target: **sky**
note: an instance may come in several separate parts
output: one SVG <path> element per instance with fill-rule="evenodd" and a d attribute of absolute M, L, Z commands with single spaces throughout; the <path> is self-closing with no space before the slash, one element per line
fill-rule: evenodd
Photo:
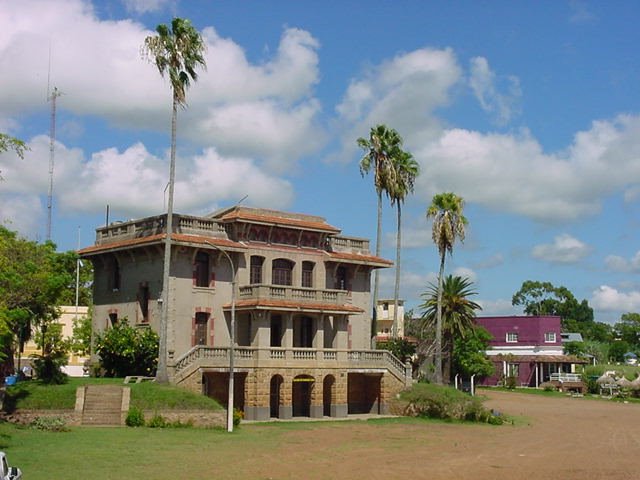
<path fill-rule="evenodd" d="M 57 87 L 51 237 L 61 251 L 94 244 L 95 228 L 104 225 L 108 204 L 110 221 L 138 218 L 164 212 L 170 140 L 171 93 L 169 84 L 142 53 L 144 39 L 175 16 L 189 18 L 205 38 L 207 67 L 187 92 L 187 108 L 179 112 L 175 212 L 200 216 L 243 200 L 243 205 L 320 215 L 348 236 L 371 238 L 373 251 L 376 227 L 376 196 L 371 175 L 362 177 L 358 166 L 363 153 L 355 142 L 379 122 L 397 130 L 422 170 L 404 206 L 401 294 L 409 308 L 417 308 L 429 283 L 436 281 L 439 260 L 425 212 L 434 194 L 451 191 L 465 199 L 466 238 L 446 260 L 446 272 L 471 278 L 485 316 L 521 313 L 510 301 L 526 279 L 566 286 L 579 300 L 587 299 L 598 321 L 615 323 L 624 312 L 640 312 L 640 85 L 640 4 L 636 1 L 597 2 L 577 1 L 375 1 L 63 0 L 0 0 L 0 131 L 24 139 L 30 148 L 22 161 L 12 151 L 0 155 L 0 223 L 40 242 L 47 239 L 51 114 L 50 92 Z M 396 212 L 384 202 L 382 257 L 395 260 Z M 381 297 L 392 298 L 395 272 L 388 268 L 381 273 Z"/>

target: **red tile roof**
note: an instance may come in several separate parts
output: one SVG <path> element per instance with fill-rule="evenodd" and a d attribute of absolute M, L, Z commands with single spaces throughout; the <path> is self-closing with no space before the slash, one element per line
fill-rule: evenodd
<path fill-rule="evenodd" d="M 145 237 L 136 238 L 90 246 L 82 249 L 78 251 L 78 254 L 87 256 L 99 253 L 127 248 L 161 243 L 165 238 L 166 234 L 162 233 Z M 179 245 L 190 244 L 203 245 L 212 244 L 219 247 L 224 247 L 242 249 L 247 249 L 242 244 L 225 239 L 212 237 L 175 233 L 171 235 L 174 242 Z"/>
<path fill-rule="evenodd" d="M 375 256 L 356 253 L 340 252 L 327 252 L 327 255 L 332 259 L 339 260 L 343 260 L 356 263 L 362 263 L 368 265 L 378 266 L 383 267 L 388 267 L 393 265 L 393 262 L 380 257 Z"/>
<path fill-rule="evenodd" d="M 307 220 L 275 215 L 276 212 L 270 211 L 264 214 L 240 210 L 236 210 L 222 216 L 221 219 L 226 222 L 237 221 L 243 221 L 260 223 L 281 226 L 286 226 L 302 228 L 333 233 L 339 233 L 341 230 L 323 221 L 317 221 Z"/>

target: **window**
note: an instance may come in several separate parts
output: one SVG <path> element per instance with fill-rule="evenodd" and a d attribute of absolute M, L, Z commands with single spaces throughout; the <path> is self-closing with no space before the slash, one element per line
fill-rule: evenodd
<path fill-rule="evenodd" d="M 313 288 L 313 278 L 314 262 L 304 261 L 302 264 L 302 287 Z"/>
<path fill-rule="evenodd" d="M 347 275 L 346 268 L 342 266 L 341 266 L 337 268 L 336 274 L 336 278 L 335 289 L 342 290 L 346 290 L 347 288 L 346 283 Z"/>
<path fill-rule="evenodd" d="M 556 333 L 554 332 L 546 332 L 545 335 L 545 342 L 548 343 L 555 343 L 556 341 Z"/>
<path fill-rule="evenodd" d="M 509 363 L 507 366 L 507 376 L 512 377 L 518 378 L 519 376 L 519 364 L 517 363 Z"/>
<path fill-rule="evenodd" d="M 262 284 L 262 270 L 264 258 L 259 256 L 251 256 L 250 263 L 250 284 Z"/>
<path fill-rule="evenodd" d="M 389 308 L 389 303 L 387 302 L 383 302 L 383 306 L 382 304 L 383 310 L 384 312 L 388 312 Z"/>
<path fill-rule="evenodd" d="M 109 319 L 109 322 L 111 326 L 115 326 L 117 324 L 118 320 L 118 314 L 116 313 L 109 313 L 108 315 Z"/>
<path fill-rule="evenodd" d="M 144 282 L 139 285 L 138 297 L 138 301 L 140 309 L 141 317 L 141 321 L 145 323 L 149 321 L 149 302 L 150 296 L 148 284 Z"/>
<path fill-rule="evenodd" d="M 517 343 L 518 341 L 518 333 L 516 332 L 508 332 L 506 335 L 506 342 L 509 343 Z"/>
<path fill-rule="evenodd" d="M 210 271 L 209 254 L 205 252 L 199 252 L 196 256 L 194 270 L 194 279 L 196 287 L 209 287 L 210 283 Z"/>
<path fill-rule="evenodd" d="M 209 314 L 205 312 L 197 312 L 195 316 L 195 324 L 194 341 L 194 345 L 207 345 L 208 329 Z"/>
<path fill-rule="evenodd" d="M 121 279 L 120 268 L 119 263 L 115 255 L 112 255 L 110 260 L 108 264 L 108 270 L 109 274 L 108 279 L 108 289 L 115 292 L 119 290 L 121 286 Z"/>
<path fill-rule="evenodd" d="M 277 259 L 273 261 L 272 278 L 272 284 L 277 285 L 292 285 L 292 276 L 293 264 L 291 261 L 284 259 Z"/>

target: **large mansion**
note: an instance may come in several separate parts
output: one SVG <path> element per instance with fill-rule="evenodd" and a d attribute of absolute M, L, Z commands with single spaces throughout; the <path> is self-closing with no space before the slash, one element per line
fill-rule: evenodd
<path fill-rule="evenodd" d="M 342 417 L 355 413 L 385 413 L 389 398 L 410 383 L 410 369 L 387 351 L 370 349 L 371 325 L 370 280 L 373 269 L 389 267 L 393 263 L 370 254 L 368 240 L 344 236 L 321 217 L 236 206 L 202 217 L 174 214 L 170 271 L 167 334 L 167 360 L 170 382 L 216 398 L 226 406 L 228 391 L 232 290 L 235 273 L 235 408 L 243 409 L 246 419 L 289 418 L 293 416 Z M 92 261 L 95 273 L 93 327 L 98 332 L 125 318 L 134 326 L 159 330 L 166 214 L 98 227 L 95 244 L 80 251 L 81 256 Z"/>

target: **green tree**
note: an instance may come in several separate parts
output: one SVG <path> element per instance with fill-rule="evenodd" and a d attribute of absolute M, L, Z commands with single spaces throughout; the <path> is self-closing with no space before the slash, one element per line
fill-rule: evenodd
<path fill-rule="evenodd" d="M 437 310 L 435 336 L 435 382 L 442 384 L 442 331 L 443 321 L 442 317 L 443 301 L 443 282 L 446 253 L 452 254 L 454 245 L 457 238 L 463 243 L 465 236 L 465 226 L 469 223 L 463 214 L 464 200 L 455 194 L 450 192 L 434 195 L 431 204 L 427 210 L 426 215 L 428 219 L 433 219 L 432 232 L 433 243 L 437 246 L 440 256 L 440 264 L 438 280 Z"/>
<path fill-rule="evenodd" d="M 200 34 L 192 25 L 189 20 L 176 17 L 172 19 L 171 28 L 165 24 L 158 25 L 156 29 L 157 35 L 146 37 L 143 49 L 157 67 L 159 72 L 163 77 L 168 73 L 172 91 L 172 113 L 170 167 L 168 201 L 166 228 L 162 291 L 163 302 L 161 315 L 159 360 L 157 377 L 158 381 L 164 383 L 168 382 L 167 362 L 167 337 L 169 302 L 168 290 L 171 254 L 171 240 L 173 220 L 173 208 L 175 177 L 176 140 L 177 130 L 177 114 L 178 106 L 186 107 L 186 92 L 192 80 L 197 81 L 197 68 L 206 68 L 206 62 L 204 56 L 206 46 Z"/>
<path fill-rule="evenodd" d="M 613 327 L 616 337 L 628 344 L 631 348 L 636 350 L 640 348 L 640 314 L 636 313 L 626 313 L 621 316 L 621 319 Z"/>
<path fill-rule="evenodd" d="M 96 351 L 100 357 L 101 366 L 108 377 L 123 377 L 129 375 L 138 375 L 151 376 L 155 374 L 158 362 L 158 356 L 159 340 L 158 336 L 154 331 L 147 327 L 136 328 L 128 324 L 128 319 L 124 318 L 103 332 L 97 335 L 96 342 Z"/>
<path fill-rule="evenodd" d="M 617 340 L 610 343 L 609 346 L 608 354 L 610 362 L 625 362 L 624 354 L 630 351 L 630 345 L 625 341 Z"/>
<path fill-rule="evenodd" d="M 48 242 L 41 244 L 21 238 L 16 233 L 0 226 L 0 321 L 4 322 L 0 330 L 0 338 L 3 339 L 2 351 L 5 356 L 4 367 L 5 373 L 13 370 L 13 360 L 16 344 L 20 353 L 25 342 L 30 338 L 34 327 L 43 332 L 52 324 L 56 322 L 58 317 L 57 308 L 65 290 L 71 282 L 71 275 L 62 267 L 65 257 L 69 255 L 55 252 L 55 244 Z"/>
<path fill-rule="evenodd" d="M 394 313 L 392 334 L 395 338 L 398 333 L 398 305 L 400 285 L 401 259 L 401 245 L 402 205 L 406 197 L 409 193 L 413 193 L 415 180 L 419 173 L 419 165 L 410 153 L 406 152 L 400 152 L 392 158 L 393 177 L 395 180 L 389 187 L 389 195 L 392 205 L 395 205 L 397 209 L 397 226 L 395 278 L 394 299 Z"/>
<path fill-rule="evenodd" d="M 70 347 L 73 352 L 81 355 L 85 355 L 91 352 L 92 328 L 92 319 L 90 314 L 89 316 L 73 319 L 73 334 L 70 343 Z"/>
<path fill-rule="evenodd" d="M 442 286 L 431 284 L 422 295 L 424 301 L 420 307 L 422 311 L 423 330 L 430 330 L 435 331 L 436 346 L 438 341 L 437 331 L 438 317 L 440 316 L 442 322 L 441 331 L 442 350 L 446 352 L 445 380 L 450 381 L 451 367 L 454 355 L 454 345 L 456 338 L 464 339 L 474 331 L 476 312 L 481 309 L 480 305 L 468 298 L 478 293 L 472 287 L 472 282 L 467 278 L 450 275 L 442 282 Z M 437 345 L 435 351 L 437 357 L 438 351 Z"/>
<path fill-rule="evenodd" d="M 0 133 L 0 154 L 12 150 L 22 159 L 24 158 L 24 154 L 26 150 L 29 150 L 29 147 L 21 140 L 4 133 Z M 0 180 L 2 180 L 2 176 L 0 174 Z"/>
<path fill-rule="evenodd" d="M 47 324 L 47 327 L 37 332 L 35 337 L 36 343 L 41 349 L 42 353 L 37 355 L 32 356 L 35 372 L 38 379 L 46 384 L 62 384 L 67 382 L 67 375 L 62 371 L 62 367 L 66 364 L 68 357 L 69 343 L 62 338 L 62 324 L 52 321 Z"/>
<path fill-rule="evenodd" d="M 557 287 L 549 282 L 543 282 L 527 280 L 522 285 L 519 291 L 512 296 L 512 305 L 524 307 L 524 312 L 528 315 L 556 315 L 562 318 L 563 330 L 582 333 L 594 322 L 593 310 L 585 299 L 580 303 L 572 293 L 564 286 Z"/>
<path fill-rule="evenodd" d="M 377 196 L 377 223 L 375 255 L 380 257 L 382 225 L 382 201 L 383 193 L 388 193 L 395 180 L 393 165 L 393 160 L 402 150 L 402 139 L 397 131 L 382 124 L 370 128 L 369 139 L 361 137 L 357 139 L 357 143 L 365 152 L 359 163 L 360 172 L 363 177 L 372 171 L 374 179 L 374 185 Z M 371 329 L 371 337 L 374 338 L 377 332 L 377 321 L 376 314 L 379 286 L 379 272 L 377 268 L 374 273 L 373 304 L 373 315 Z"/>
<path fill-rule="evenodd" d="M 485 353 L 493 336 L 484 328 L 479 326 L 473 326 L 464 337 L 457 337 L 454 342 L 453 353 L 453 374 L 459 374 L 467 378 L 473 375 L 480 377 L 486 377 L 492 375 L 495 370 L 494 364 L 487 357 Z"/>

